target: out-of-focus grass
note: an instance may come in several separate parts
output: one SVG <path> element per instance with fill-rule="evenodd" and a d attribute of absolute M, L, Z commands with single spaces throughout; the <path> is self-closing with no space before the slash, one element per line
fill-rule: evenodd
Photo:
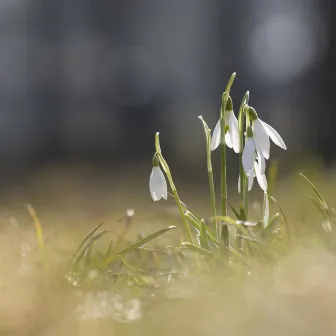
<path fill-rule="evenodd" d="M 336 331 L 334 316 L 336 312 L 336 253 L 318 235 L 323 219 L 308 198 L 314 194 L 298 174 L 300 170 L 315 183 L 331 207 L 335 207 L 336 175 L 321 168 L 305 165 L 296 170 L 290 178 L 278 181 L 273 192 L 287 217 L 291 236 L 291 246 L 286 243 L 287 234 L 282 223 L 278 228 L 279 246 L 284 246 L 273 259 L 251 256 L 248 264 L 218 263 L 218 268 L 213 268 L 211 262 L 203 261 L 200 269 L 189 264 L 183 257 L 183 253 L 168 247 L 178 245 L 183 234 L 177 212 L 172 201 L 153 204 L 148 193 L 148 175 L 145 169 L 128 169 L 114 175 L 103 169 L 59 167 L 41 172 L 23 184 L 4 191 L 1 199 L 0 270 L 0 335 L 172 335 L 226 335 L 333 335 Z M 173 225 L 178 227 L 124 256 L 104 269 L 93 267 L 113 249 L 120 251 L 156 231 Z M 211 210 L 207 203 L 206 186 L 196 185 L 179 186 L 181 199 L 189 205 L 198 209 L 206 217 Z M 83 246 L 87 246 L 79 265 L 74 266 L 71 259 L 80 244 L 101 222 L 105 223 L 94 234 L 107 230 L 98 240 L 86 240 Z M 43 243 L 37 238 L 33 220 L 26 207 L 27 202 L 33 205 L 43 232 Z M 252 217 L 258 218 L 262 212 L 262 205 L 252 198 Z M 125 214 L 128 209 L 134 209 L 134 215 L 128 223 Z M 230 188 L 235 191 L 236 183 Z M 262 199 L 258 193 L 255 199 Z"/>

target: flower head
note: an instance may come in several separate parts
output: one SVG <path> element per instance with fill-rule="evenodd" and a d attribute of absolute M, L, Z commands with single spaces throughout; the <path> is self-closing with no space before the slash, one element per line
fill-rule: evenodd
<path fill-rule="evenodd" d="M 233 111 L 232 101 L 230 97 L 229 97 L 227 105 L 225 125 L 226 125 L 225 134 L 225 143 L 229 148 L 233 148 L 236 153 L 240 152 L 239 151 L 239 138 L 238 125 L 238 121 Z M 211 143 L 211 151 L 215 150 L 219 145 L 221 141 L 221 126 L 220 119 L 217 123 L 213 132 Z"/>
<path fill-rule="evenodd" d="M 251 173 L 254 168 L 255 161 L 258 157 L 259 172 L 260 171 L 262 175 L 265 171 L 266 165 L 264 156 L 255 139 L 254 134 L 251 127 L 247 127 L 247 134 L 246 139 L 245 146 L 243 150 L 242 159 L 243 167 L 246 174 L 247 176 Z"/>
<path fill-rule="evenodd" d="M 257 177 L 258 185 L 259 183 L 260 188 L 266 192 L 268 187 L 268 185 L 267 180 L 265 175 L 265 171 L 261 164 L 256 160 L 253 164 L 253 170 L 249 173 L 247 182 L 248 184 L 248 192 L 252 189 L 254 181 L 254 178 Z M 239 175 L 238 182 L 238 190 L 239 194 L 241 192 L 240 187 L 240 177 Z"/>
<path fill-rule="evenodd" d="M 153 201 L 158 201 L 162 198 L 166 199 L 167 201 L 167 185 L 165 177 L 163 173 L 160 168 L 158 160 L 155 155 L 153 159 L 153 166 L 149 181 L 149 187 L 151 195 Z"/>
<path fill-rule="evenodd" d="M 248 112 L 252 122 L 252 128 L 254 136 L 254 139 L 265 159 L 269 159 L 270 147 L 270 139 L 278 146 L 283 149 L 287 149 L 285 144 L 283 140 L 279 134 L 275 129 L 265 122 L 258 118 L 256 111 L 250 106 Z"/>

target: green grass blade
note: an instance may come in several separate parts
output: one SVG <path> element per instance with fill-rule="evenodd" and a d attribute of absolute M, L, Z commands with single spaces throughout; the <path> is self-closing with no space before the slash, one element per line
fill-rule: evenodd
<path fill-rule="evenodd" d="M 282 208 L 275 198 L 271 196 L 268 197 L 277 205 L 277 206 L 283 219 L 284 224 L 288 235 L 288 242 L 292 241 L 291 240 L 290 231 L 288 221 Z"/>
<path fill-rule="evenodd" d="M 269 237 L 273 232 L 278 223 L 280 217 L 280 213 L 276 213 L 270 221 L 268 225 L 264 230 L 261 235 L 263 237 Z"/>
<path fill-rule="evenodd" d="M 229 203 L 228 204 L 229 206 L 232 211 L 235 215 L 238 220 L 243 219 L 241 218 L 240 217 L 240 216 L 236 209 Z"/>
<path fill-rule="evenodd" d="M 201 255 L 207 256 L 210 257 L 213 255 L 211 252 L 205 249 L 195 245 L 188 242 L 182 242 L 181 245 L 182 246 L 187 248 Z"/>
<path fill-rule="evenodd" d="M 325 210 L 317 200 L 312 197 L 309 197 L 311 201 L 315 206 L 321 214 L 322 215 L 324 219 L 329 220 L 329 218 L 326 208 Z"/>
<path fill-rule="evenodd" d="M 94 230 L 89 233 L 81 243 L 73 255 L 72 255 L 71 259 L 72 261 L 84 245 L 89 239 L 104 223 L 105 222 L 103 222 L 99 224 Z"/>
<path fill-rule="evenodd" d="M 200 246 L 205 249 L 208 249 L 209 245 L 208 243 L 207 230 L 204 220 L 201 220 L 200 233 Z"/>
<path fill-rule="evenodd" d="M 75 259 L 74 261 L 75 269 L 79 264 L 81 260 L 82 260 L 85 255 L 86 252 L 90 250 L 95 242 L 96 241 L 108 232 L 109 231 L 105 229 L 105 230 L 100 231 L 95 234 L 91 235 L 89 241 Z M 87 255 L 88 258 L 90 258 L 90 255 Z"/>
<path fill-rule="evenodd" d="M 44 241 L 43 229 L 40 221 L 37 215 L 35 210 L 32 205 L 28 204 L 26 206 L 28 212 L 32 219 L 35 227 L 35 231 L 36 237 L 40 251 L 43 251 L 44 249 L 45 242 Z"/>
<path fill-rule="evenodd" d="M 263 213 L 263 225 L 265 229 L 268 226 L 269 222 L 269 198 L 267 192 L 264 192 L 264 196 Z"/>
<path fill-rule="evenodd" d="M 312 190 L 313 190 L 320 202 L 322 207 L 327 210 L 328 208 L 326 201 L 324 199 L 321 194 L 314 185 L 304 174 L 300 173 L 299 173 L 301 177 L 303 177 L 310 186 Z"/>
<path fill-rule="evenodd" d="M 153 233 L 146 237 L 138 241 L 134 244 L 122 250 L 117 253 L 110 256 L 97 265 L 99 267 L 103 267 L 103 268 L 107 267 L 110 263 L 117 259 L 119 256 L 123 256 L 137 249 L 148 242 L 175 228 L 177 227 L 175 226 L 170 226 L 170 227 L 162 229 Z"/>
<path fill-rule="evenodd" d="M 202 218 L 192 209 L 182 201 L 180 199 L 180 202 L 181 204 L 184 209 L 184 211 L 188 211 L 193 214 L 194 217 L 197 218 L 198 221 L 201 221 Z M 174 195 L 168 192 L 169 197 L 170 195 L 175 201 L 176 199 Z"/>
<path fill-rule="evenodd" d="M 198 233 L 200 233 L 201 227 L 201 221 L 198 221 L 195 217 L 194 219 L 193 214 L 188 211 L 185 214 L 186 218 L 190 220 L 190 224 L 193 225 L 197 232 Z M 218 242 L 216 238 L 214 236 L 207 227 L 206 233 L 207 232 L 208 239 L 217 246 L 218 246 Z"/>

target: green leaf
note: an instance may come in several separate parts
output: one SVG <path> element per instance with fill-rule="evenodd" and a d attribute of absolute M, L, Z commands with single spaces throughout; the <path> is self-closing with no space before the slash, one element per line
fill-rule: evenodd
<path fill-rule="evenodd" d="M 301 177 L 303 177 L 307 182 L 310 186 L 312 190 L 313 190 L 321 204 L 322 207 L 327 210 L 328 208 L 326 201 L 324 199 L 321 194 L 314 185 L 304 174 L 300 173 L 299 173 Z"/>
<path fill-rule="evenodd" d="M 200 231 L 200 244 L 202 248 L 207 249 L 208 249 L 209 246 L 208 241 L 207 232 L 207 228 L 204 220 L 201 220 Z"/>
<path fill-rule="evenodd" d="M 199 234 L 201 230 L 201 221 L 203 220 L 198 221 L 197 218 L 195 218 L 191 212 L 187 211 L 185 213 L 186 218 L 190 220 L 190 224 L 192 224 L 197 231 Z M 207 227 L 206 230 L 207 228 L 206 232 L 208 237 L 211 241 L 212 242 L 218 246 L 218 242 L 216 238 L 213 235 Z"/>
<path fill-rule="evenodd" d="M 81 243 L 71 258 L 71 260 L 73 260 L 77 254 L 84 245 L 89 238 L 105 223 L 103 222 L 99 224 L 94 230 L 89 233 Z"/>
<path fill-rule="evenodd" d="M 228 204 L 229 206 L 235 215 L 238 220 L 240 220 L 241 219 L 238 212 L 237 211 L 229 202 Z"/>
<path fill-rule="evenodd" d="M 95 242 L 96 241 L 108 232 L 108 230 L 107 229 L 97 232 L 90 236 L 90 238 L 88 242 L 79 254 L 75 259 L 74 261 L 75 269 L 79 264 L 80 262 L 86 254 L 86 256 L 85 261 L 87 265 L 90 261 L 92 247 Z"/>
<path fill-rule="evenodd" d="M 180 199 L 180 202 L 184 210 L 184 211 L 188 211 L 195 217 L 195 219 L 196 217 L 199 222 L 201 219 L 201 217 L 194 211 L 182 201 Z M 176 200 L 175 196 L 172 194 L 168 192 L 169 197 L 170 196 L 175 200 Z"/>
<path fill-rule="evenodd" d="M 112 262 L 116 260 L 119 256 L 123 256 L 137 249 L 141 246 L 154 239 L 171 230 L 177 227 L 175 226 L 170 226 L 170 227 L 162 229 L 153 233 L 146 237 L 138 241 L 134 244 L 122 250 L 117 253 L 110 256 L 98 264 L 97 267 L 101 267 L 105 268 L 106 267 Z"/>
<path fill-rule="evenodd" d="M 313 198 L 314 197 L 309 197 L 311 201 L 315 206 L 321 214 L 322 215 L 324 219 L 329 220 L 329 217 L 326 209 L 324 209 L 321 205 L 321 203 L 320 203 Z"/>
<path fill-rule="evenodd" d="M 269 200 L 267 192 L 264 192 L 264 196 L 263 213 L 263 223 L 265 229 L 268 225 L 269 219 Z"/>
<path fill-rule="evenodd" d="M 280 215 L 280 213 L 276 213 L 270 221 L 267 227 L 263 231 L 261 236 L 264 237 L 269 237 L 274 231 L 278 223 Z"/>
<path fill-rule="evenodd" d="M 282 208 L 274 197 L 270 196 L 269 197 L 277 206 L 283 219 L 284 224 L 287 231 L 288 239 L 289 243 L 291 239 L 290 236 L 290 231 L 288 222 L 283 210 L 282 209 Z"/>
<path fill-rule="evenodd" d="M 182 242 L 181 245 L 182 246 L 187 248 L 199 254 L 210 257 L 213 255 L 211 252 L 205 249 L 188 242 Z"/>

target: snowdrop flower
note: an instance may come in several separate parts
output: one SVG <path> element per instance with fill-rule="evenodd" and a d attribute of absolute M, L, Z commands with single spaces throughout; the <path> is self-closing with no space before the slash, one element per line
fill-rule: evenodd
<path fill-rule="evenodd" d="M 233 148 L 236 153 L 240 152 L 239 151 L 239 138 L 238 125 L 238 121 L 233 111 L 232 99 L 229 97 L 227 105 L 226 114 L 226 118 L 225 122 L 226 126 L 225 135 L 225 142 L 228 147 Z M 216 125 L 212 136 L 211 145 L 211 151 L 215 150 L 219 145 L 221 141 L 221 130 L 220 119 Z"/>
<path fill-rule="evenodd" d="M 255 139 L 254 134 L 254 133 L 251 127 L 248 127 L 246 133 L 247 135 L 244 150 L 243 148 L 242 161 L 243 167 L 245 172 L 248 177 L 252 171 L 253 173 L 253 171 L 255 164 L 255 160 L 258 159 L 258 165 L 260 174 L 264 174 L 266 166 L 265 158 Z"/>
<path fill-rule="evenodd" d="M 250 191 L 252 189 L 254 181 L 254 178 L 257 177 L 257 180 L 260 187 L 264 192 L 267 192 L 268 185 L 267 180 L 265 175 L 265 171 L 262 172 L 262 168 L 258 161 L 254 161 L 253 168 L 254 168 L 253 171 L 250 172 L 248 176 L 248 191 Z M 240 194 L 240 177 L 239 175 L 238 182 L 238 191 Z"/>
<path fill-rule="evenodd" d="M 252 128 L 254 136 L 255 143 L 257 144 L 261 151 L 265 159 L 269 159 L 270 145 L 270 139 L 278 146 L 283 149 L 287 149 L 285 144 L 283 140 L 276 130 L 266 123 L 260 119 L 259 119 L 257 114 L 254 108 L 250 107 L 249 108 L 248 112 L 252 122 Z"/>
<path fill-rule="evenodd" d="M 153 159 L 153 166 L 149 181 L 149 187 L 151 195 L 153 201 L 158 201 L 162 198 L 166 199 L 167 201 L 167 185 L 165 177 L 163 173 L 160 168 L 158 160 L 155 155 Z"/>

